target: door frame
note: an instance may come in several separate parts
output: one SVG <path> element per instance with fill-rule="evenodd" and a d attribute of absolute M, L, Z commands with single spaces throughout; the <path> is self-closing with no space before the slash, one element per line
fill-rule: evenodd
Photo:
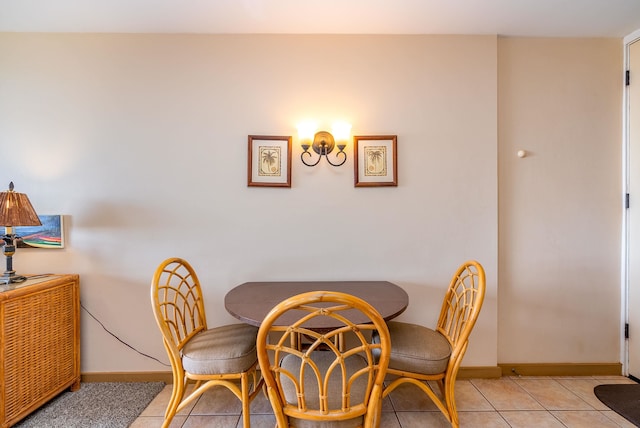
<path fill-rule="evenodd" d="M 623 39 L 624 59 L 623 82 L 623 130 L 622 134 L 623 138 L 622 163 L 623 177 L 623 190 L 622 199 L 623 203 L 622 250 L 621 277 L 622 281 L 621 288 L 621 359 L 623 375 L 629 377 L 629 351 L 628 342 L 625 338 L 625 326 L 629 321 L 629 213 L 626 207 L 625 196 L 629 191 L 629 183 L 630 179 L 629 174 L 629 112 L 629 90 L 624 81 L 624 75 L 629 68 L 630 59 L 629 56 L 629 48 L 632 43 L 640 40 L 640 28 Z"/>

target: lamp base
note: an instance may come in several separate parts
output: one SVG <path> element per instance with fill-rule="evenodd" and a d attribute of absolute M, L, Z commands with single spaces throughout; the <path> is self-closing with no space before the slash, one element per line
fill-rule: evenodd
<path fill-rule="evenodd" d="M 0 240 L 4 241 L 3 244 L 4 246 L 3 251 L 6 258 L 6 269 L 4 273 L 0 279 L 0 284 L 4 284 L 19 283 L 26 281 L 26 277 L 20 275 L 16 275 L 16 273 L 13 269 L 12 257 L 16 250 L 15 241 L 17 237 L 15 234 L 8 233 L 0 237 Z"/>
<path fill-rule="evenodd" d="M 23 282 L 27 280 L 27 277 L 20 275 L 16 275 L 14 270 L 10 272 L 5 272 L 0 278 L 0 284 L 4 284 L 19 283 Z"/>

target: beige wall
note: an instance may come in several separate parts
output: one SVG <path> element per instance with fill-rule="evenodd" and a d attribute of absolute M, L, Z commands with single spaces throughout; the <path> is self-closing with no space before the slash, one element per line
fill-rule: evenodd
<path fill-rule="evenodd" d="M 621 102 L 622 98 L 622 41 L 615 39 L 588 40 L 524 39 L 499 39 L 499 154 L 499 362 L 614 362 L 620 359 L 620 258 L 622 206 Z M 522 160 L 515 155 L 521 148 L 530 154 Z"/>
<path fill-rule="evenodd" d="M 157 263 L 167 256 L 182 256 L 193 262 L 204 284 L 210 324 L 235 321 L 223 310 L 223 295 L 236 284 L 249 280 L 386 279 L 402 285 L 410 295 L 410 306 L 401 319 L 433 325 L 449 277 L 462 260 L 476 258 L 486 267 L 490 290 L 463 366 L 495 366 L 498 362 L 521 360 L 519 340 L 536 339 L 539 352 L 523 359 L 527 362 L 620 362 L 619 349 L 591 349 L 591 343 L 617 344 L 619 312 L 619 209 L 615 206 L 620 187 L 620 88 L 602 79 L 621 70 L 620 41 L 596 40 L 574 41 L 583 55 L 575 55 L 568 42 L 549 40 L 547 46 L 526 39 L 500 40 L 494 36 L 275 36 L 0 34 L 0 150 L 14 159 L 3 164 L 0 182 L 14 180 L 17 190 L 27 192 L 39 213 L 64 213 L 68 221 L 68 248 L 59 251 L 23 250 L 15 257 L 15 267 L 21 272 L 76 272 L 81 275 L 83 304 L 121 338 L 142 351 L 167 361 L 149 307 L 149 280 Z M 297 122 L 311 117 L 327 128 L 335 119 L 352 122 L 354 135 L 398 134 L 399 187 L 354 189 L 352 156 L 341 168 L 302 166 L 295 136 Z M 247 134 L 294 135 L 293 188 L 247 188 L 246 183 Z M 82 351 L 83 372 L 167 370 L 164 366 L 138 355 L 116 341 L 83 312 Z M 530 93 L 511 82 L 529 68 L 551 82 L 559 60 L 574 68 L 584 62 L 598 65 L 566 83 L 572 91 L 555 95 L 553 105 L 570 104 L 554 115 L 531 117 L 545 84 Z M 516 310 L 522 299 L 539 302 L 554 313 L 584 317 L 563 320 L 568 331 L 539 320 L 540 310 L 529 314 Z M 535 46 L 539 55 L 554 54 L 558 60 L 528 68 L 518 45 Z M 522 204 L 520 188 L 539 192 L 537 209 L 549 218 L 532 217 Z M 549 161 L 528 139 L 532 129 L 546 129 L 553 125 L 554 133 L 537 133 L 553 151 Z M 509 164 L 515 146 L 535 152 L 535 156 Z M 532 273 L 545 274 L 544 288 L 530 285 Z M 549 242 L 541 234 L 552 234 L 556 257 L 549 258 Z M 569 344 L 559 353 L 556 341 Z M 582 96 L 582 102 L 568 98 L 576 93 Z M 534 169 L 520 177 L 522 166 Z M 577 135 L 581 122 L 589 126 Z"/>

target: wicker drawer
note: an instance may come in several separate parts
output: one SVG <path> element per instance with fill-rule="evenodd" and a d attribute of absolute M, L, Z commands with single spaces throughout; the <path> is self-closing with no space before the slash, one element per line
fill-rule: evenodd
<path fill-rule="evenodd" d="M 79 275 L 57 275 L 44 278 L 30 280 L 11 289 L 0 292 L 0 427 L 10 427 L 67 388 L 78 390 L 80 383 L 79 312 Z"/>

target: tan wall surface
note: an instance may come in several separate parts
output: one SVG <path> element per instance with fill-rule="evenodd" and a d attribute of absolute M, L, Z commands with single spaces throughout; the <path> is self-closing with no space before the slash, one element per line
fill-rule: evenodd
<path fill-rule="evenodd" d="M 17 190 L 27 193 L 39 214 L 66 214 L 68 246 L 63 250 L 21 250 L 13 262 L 19 272 L 79 272 L 84 305 L 122 339 L 145 352 L 167 361 L 149 306 L 149 282 L 155 266 L 165 257 L 182 256 L 194 264 L 204 285 L 209 321 L 212 325 L 236 321 L 223 309 L 224 294 L 238 283 L 254 280 L 386 279 L 397 283 L 409 292 L 410 306 L 400 319 L 434 325 L 447 281 L 459 263 L 473 257 L 486 267 L 490 290 L 463 366 L 494 366 L 501 360 L 619 362 L 619 349 L 597 349 L 593 344 L 617 344 L 619 312 L 619 266 L 620 88 L 605 79 L 622 67 L 618 40 L 561 41 L 501 40 L 494 36 L 257 36 L 64 34 L 4 34 L 0 35 L 0 149 L 5 159 L 0 182 L 14 180 Z M 335 119 L 350 121 L 354 135 L 398 134 L 398 188 L 353 188 L 353 156 L 339 169 L 323 163 L 313 169 L 300 164 L 295 124 L 311 118 L 327 129 Z M 247 138 L 251 134 L 294 136 L 292 189 L 246 187 Z M 124 347 L 82 312 L 82 372 L 160 371 L 167 368 Z M 578 79 L 554 82 L 557 61 L 598 66 L 581 71 Z M 533 57 L 551 55 L 554 60 L 528 66 L 519 46 L 534 46 Z M 544 82 L 526 91 L 527 83 L 509 83 L 523 73 L 543 76 Z M 531 117 L 530 111 L 550 88 L 553 116 L 546 109 Z M 527 339 L 537 340 L 540 350 L 523 358 L 520 348 Z M 534 217 L 521 189 L 539 193 Z M 536 156 L 511 161 L 517 147 L 531 150 Z M 570 328 L 566 333 L 550 320 L 557 318 Z M 538 133 L 534 144 L 527 139 L 533 127 Z M 542 143 L 554 148 L 545 158 Z M 531 285 L 533 273 L 544 280 Z M 568 86 L 560 93 L 551 83 Z"/>

